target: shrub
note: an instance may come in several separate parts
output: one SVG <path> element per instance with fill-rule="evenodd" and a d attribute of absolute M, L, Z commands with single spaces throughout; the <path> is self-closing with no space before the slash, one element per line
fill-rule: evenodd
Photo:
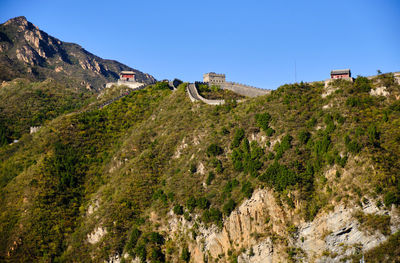
<path fill-rule="evenodd" d="M 291 149 L 291 143 L 293 139 L 294 138 L 290 135 L 288 134 L 284 136 L 281 143 L 280 144 L 281 148 L 282 146 L 283 151 L 285 151 L 289 149 L 290 147 Z"/>
<path fill-rule="evenodd" d="M 267 157 L 269 161 L 270 160 L 272 160 L 276 157 L 275 156 L 273 152 L 269 152 Z"/>
<path fill-rule="evenodd" d="M 274 149 L 276 153 L 275 159 L 278 160 L 282 157 L 284 152 L 289 149 L 291 148 L 291 142 L 293 138 L 291 135 L 288 134 L 284 136 L 281 142 L 282 143 L 276 143 L 274 147 Z"/>
<path fill-rule="evenodd" d="M 230 133 L 228 129 L 226 127 L 222 127 L 221 132 L 221 134 L 226 135 Z"/>
<path fill-rule="evenodd" d="M 352 107 L 365 107 L 370 105 L 373 103 L 373 99 L 370 97 L 366 97 L 352 96 L 354 97 L 349 97 L 346 101 L 346 105 Z"/>
<path fill-rule="evenodd" d="M 9 141 L 7 137 L 7 133 L 6 128 L 0 121 L 0 147 L 9 143 Z"/>
<path fill-rule="evenodd" d="M 189 171 L 193 174 L 197 172 L 197 167 L 195 163 L 191 163 L 190 166 Z"/>
<path fill-rule="evenodd" d="M 308 120 L 306 124 L 307 128 L 311 128 L 315 126 L 317 122 L 317 119 L 313 116 L 312 118 Z"/>
<path fill-rule="evenodd" d="M 241 143 L 240 148 L 241 149 L 243 154 L 248 155 L 249 155 L 250 151 L 250 146 L 249 142 L 247 138 L 244 138 Z"/>
<path fill-rule="evenodd" d="M 190 261 L 190 257 L 191 257 L 190 253 L 187 247 L 185 247 L 187 246 L 183 247 L 181 254 L 181 259 L 186 262 L 189 262 Z"/>
<path fill-rule="evenodd" d="M 386 207 L 390 207 L 392 204 L 396 204 L 396 205 L 400 204 L 400 200 L 399 196 L 395 193 L 391 191 L 390 191 L 386 193 L 384 197 L 384 203 Z"/>
<path fill-rule="evenodd" d="M 135 227 L 132 231 L 129 237 L 129 239 L 126 245 L 126 249 L 131 256 L 133 257 L 135 256 L 134 249 L 136 246 L 137 242 L 142 234 L 140 230 Z"/>
<path fill-rule="evenodd" d="M 146 248 L 144 243 L 141 243 L 137 245 L 134 250 L 135 255 L 142 261 L 140 262 L 145 262 L 146 260 Z"/>
<path fill-rule="evenodd" d="M 194 196 L 190 196 L 187 201 L 186 204 L 186 206 L 190 212 L 192 212 L 196 206 L 197 204 L 196 198 Z"/>
<path fill-rule="evenodd" d="M 335 125 L 332 117 L 329 113 L 327 116 L 326 114 L 324 121 L 326 125 L 326 129 L 325 130 L 326 134 L 329 134 L 333 132 L 335 128 Z"/>
<path fill-rule="evenodd" d="M 208 199 L 204 197 L 199 197 L 201 198 L 197 199 L 197 205 L 199 208 L 204 210 L 209 208 L 210 204 L 210 203 Z"/>
<path fill-rule="evenodd" d="M 379 143 L 380 133 L 378 132 L 376 127 L 375 124 L 371 124 L 368 128 L 368 135 L 369 141 L 372 145 L 377 146 L 379 146 Z"/>
<path fill-rule="evenodd" d="M 217 156 L 222 154 L 223 153 L 223 149 L 219 146 L 217 144 L 213 143 L 212 145 L 211 143 L 207 149 L 207 155 L 210 156 Z"/>
<path fill-rule="evenodd" d="M 266 131 L 266 135 L 268 136 L 272 136 L 275 132 L 275 130 L 273 128 L 269 127 Z"/>
<path fill-rule="evenodd" d="M 331 143 L 331 139 L 329 135 L 325 134 L 324 134 L 322 138 L 322 139 L 315 141 L 314 146 L 314 151 L 317 156 L 323 156 L 328 150 Z"/>
<path fill-rule="evenodd" d="M 169 84 L 167 82 L 161 81 L 163 82 L 157 82 L 155 85 L 155 89 L 161 89 L 159 90 L 166 89 L 170 89 Z"/>
<path fill-rule="evenodd" d="M 227 182 L 224 187 L 223 190 L 224 193 L 230 193 L 233 189 L 234 188 L 239 185 L 239 182 L 235 179 L 232 180 Z"/>
<path fill-rule="evenodd" d="M 306 144 L 310 138 L 311 136 L 311 135 L 308 131 L 304 130 L 301 130 L 298 135 L 298 137 L 299 141 L 303 144 Z"/>
<path fill-rule="evenodd" d="M 154 192 L 152 197 L 153 197 L 154 200 L 158 200 L 159 199 L 163 201 L 163 202 L 167 202 L 167 196 L 162 189 L 158 189 L 158 190 Z"/>
<path fill-rule="evenodd" d="M 184 211 L 183 212 L 183 207 L 181 205 L 177 204 L 176 204 L 173 209 L 173 212 L 177 215 L 182 215 Z"/>
<path fill-rule="evenodd" d="M 214 222 L 215 223 L 220 226 L 222 225 L 222 214 L 218 209 L 214 208 L 210 208 L 209 210 L 205 210 L 202 215 L 202 218 L 203 222 L 208 223 Z"/>
<path fill-rule="evenodd" d="M 210 171 L 206 180 L 206 184 L 209 185 L 210 185 L 215 178 L 215 174 L 211 171 Z"/>
<path fill-rule="evenodd" d="M 362 148 L 362 146 L 357 142 L 353 140 L 352 141 L 348 135 L 346 135 L 345 140 L 346 149 L 350 152 L 355 153 L 359 153 Z"/>
<path fill-rule="evenodd" d="M 360 106 L 362 103 L 360 98 L 356 97 L 349 97 L 346 101 L 346 105 L 352 107 Z"/>
<path fill-rule="evenodd" d="M 378 230 L 383 234 L 385 235 L 389 235 L 390 233 L 390 216 L 388 215 L 368 214 L 362 212 L 362 211 L 358 211 L 352 215 L 358 220 L 361 225 L 361 227 L 371 232 Z"/>
<path fill-rule="evenodd" d="M 242 185 L 241 192 L 246 196 L 244 197 L 250 198 L 254 190 L 252 186 L 251 182 L 247 181 L 245 182 L 243 182 Z"/>
<path fill-rule="evenodd" d="M 354 91 L 357 92 L 370 92 L 371 88 L 371 82 L 368 78 L 360 76 L 359 76 L 355 79 L 354 84 Z"/>
<path fill-rule="evenodd" d="M 164 244 L 164 237 L 160 234 L 156 232 L 151 232 L 149 235 L 149 239 L 153 244 L 157 244 L 160 245 Z"/>
<path fill-rule="evenodd" d="M 162 253 L 161 248 L 157 247 L 152 247 L 149 259 L 150 262 L 165 262 L 165 255 Z"/>

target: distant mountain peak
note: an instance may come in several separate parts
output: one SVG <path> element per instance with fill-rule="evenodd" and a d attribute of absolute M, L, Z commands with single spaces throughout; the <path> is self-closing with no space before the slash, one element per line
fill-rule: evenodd
<path fill-rule="evenodd" d="M 7 26 L 13 25 L 15 26 L 19 26 L 25 28 L 29 26 L 29 24 L 31 24 L 26 18 L 25 16 L 17 16 L 19 17 L 12 18 L 5 22 L 4 25 Z"/>
<path fill-rule="evenodd" d="M 102 88 L 106 83 L 117 79 L 120 71 L 127 70 L 135 71 L 139 81 L 149 84 L 155 82 L 154 77 L 134 69 L 116 61 L 103 59 L 92 54 L 76 44 L 63 42 L 56 38 L 49 35 L 27 20 L 25 16 L 20 16 L 8 20 L 5 24 L 0 24 L 0 80 L 10 80 L 17 77 L 21 77 L 39 80 L 45 79 L 49 77 L 60 80 L 71 79 L 78 80 L 78 83 L 88 83 L 97 89 Z"/>

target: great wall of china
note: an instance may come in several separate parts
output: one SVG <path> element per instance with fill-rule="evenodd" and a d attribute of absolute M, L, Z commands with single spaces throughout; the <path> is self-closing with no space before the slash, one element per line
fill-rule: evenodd
<path fill-rule="evenodd" d="M 196 85 L 196 83 L 189 83 L 187 87 L 187 92 L 189 97 L 192 102 L 198 101 L 202 101 L 207 104 L 210 105 L 221 105 L 225 103 L 225 101 L 223 100 L 212 100 L 206 99 L 199 94 Z"/>
<path fill-rule="evenodd" d="M 269 94 L 271 90 L 262 89 L 247 85 L 239 83 L 233 82 L 229 82 L 225 81 L 225 74 L 217 74 L 212 72 L 204 74 L 203 78 L 203 82 L 189 83 L 187 87 L 187 93 L 189 97 L 192 102 L 201 101 L 209 105 L 221 105 L 226 102 L 223 100 L 210 100 L 203 97 L 199 94 L 196 85 L 199 84 L 214 85 L 218 85 L 220 88 L 230 90 L 240 95 L 248 97 L 255 97 L 264 95 Z M 142 89 L 149 85 L 147 85 L 135 81 L 135 76 L 133 72 L 121 72 L 120 78 L 117 82 L 113 83 L 107 83 L 105 87 L 109 88 L 113 86 L 126 86 L 132 89 L 132 91 Z M 117 100 L 125 96 L 130 94 L 131 91 L 125 94 L 112 99 L 106 102 L 100 106 L 100 108 L 104 107 Z M 168 82 L 169 85 L 174 91 L 180 83 L 183 83 L 179 80 L 175 79 Z"/>
<path fill-rule="evenodd" d="M 223 100 L 212 100 L 206 99 L 199 94 L 196 85 L 200 84 L 213 85 L 219 86 L 220 88 L 230 90 L 240 95 L 247 97 L 255 97 L 264 95 L 269 94 L 271 90 L 262 89 L 247 85 L 239 83 L 233 82 L 227 82 L 225 79 L 225 74 L 217 74 L 213 72 L 203 74 L 203 82 L 189 83 L 187 87 L 187 91 L 189 98 L 193 101 L 202 101 L 209 105 L 221 105 L 226 102 Z"/>
<path fill-rule="evenodd" d="M 199 93 L 196 85 L 201 84 L 212 85 L 216 85 L 224 89 L 230 90 L 238 94 L 248 97 L 255 97 L 270 94 L 271 90 L 257 88 L 252 86 L 234 82 L 229 82 L 225 81 L 225 74 L 217 74 L 212 72 L 204 74 L 203 78 L 203 82 L 188 83 L 186 90 L 189 98 L 192 102 L 201 101 L 209 105 L 221 105 L 226 102 L 223 100 L 212 100 L 202 97 Z M 149 85 L 138 82 L 126 81 L 120 79 L 117 83 L 107 83 L 106 88 L 112 87 L 114 85 L 119 86 L 124 85 L 130 87 L 132 90 L 124 94 L 110 100 L 106 102 L 99 106 L 100 109 L 123 97 L 129 95 L 132 91 L 137 90 L 143 89 Z M 176 90 L 178 85 L 183 82 L 179 80 L 175 79 L 168 82 L 169 85 L 172 90 Z M 400 84 L 400 72 L 394 72 L 393 74 L 396 81 Z M 325 86 L 329 85 L 332 79 L 325 80 Z M 369 80 L 377 76 L 368 76 Z M 238 101 L 240 102 L 244 100 Z"/>

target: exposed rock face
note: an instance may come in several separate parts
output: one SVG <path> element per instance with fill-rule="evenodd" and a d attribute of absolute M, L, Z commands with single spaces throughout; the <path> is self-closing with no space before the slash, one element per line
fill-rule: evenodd
<path fill-rule="evenodd" d="M 287 248 L 294 248 L 304 252 L 298 257 L 306 262 L 339 262 L 345 256 L 354 253 L 357 246 L 361 245 L 360 249 L 365 251 L 378 245 L 388 238 L 378 231 L 371 233 L 365 231 L 360 228 L 360 224 L 352 215 L 361 208 L 339 205 L 332 211 L 322 212 L 311 222 L 304 222 L 299 215 L 289 209 L 285 209 L 277 203 L 272 191 L 265 189 L 255 191 L 252 197 L 244 202 L 225 219 L 221 230 L 214 226 L 207 228 L 200 225 L 196 239 L 191 241 L 189 248 L 194 262 L 202 262 L 205 257 L 211 262 L 220 257 L 220 262 L 227 262 L 227 259 L 221 256 L 228 255 L 230 251 L 243 251 L 238 256 L 238 262 L 285 262 L 287 258 Z M 177 217 L 171 212 L 169 216 L 169 223 L 166 232 L 170 234 L 172 238 L 191 236 L 190 231 L 194 226 L 193 222 L 199 216 L 194 216 L 194 220 L 188 221 L 181 217 Z M 369 214 L 389 214 L 391 218 L 391 228 L 392 234 L 400 229 L 400 217 L 398 211 L 394 209 L 387 211 L 381 210 L 371 203 L 362 208 L 362 212 Z M 293 233 L 289 233 L 287 229 L 287 222 L 293 222 L 297 230 Z M 334 256 L 330 258 L 327 253 Z"/>
<path fill-rule="evenodd" d="M 304 223 L 300 224 L 298 232 L 299 238 L 296 243 L 296 246 L 302 249 L 308 254 L 308 258 L 313 259 L 319 259 L 318 262 L 326 262 L 327 258 L 321 256 L 324 251 L 331 252 L 329 253 L 341 255 L 334 258 L 329 258 L 329 262 L 340 262 L 341 256 L 348 255 L 355 251 L 354 245 L 361 244 L 363 250 L 371 249 L 386 240 L 386 237 L 378 231 L 374 233 L 366 233 L 360 229 L 360 223 L 352 216 L 358 209 L 341 205 L 336 207 L 334 211 L 320 215 L 311 222 Z M 381 214 L 385 212 L 379 210 L 375 205 L 369 205 L 363 208 L 364 213 L 377 214 Z M 399 223 L 394 223 L 399 217 L 398 213 L 393 210 L 390 213 L 393 223 L 392 234 L 400 228 Z"/>
<path fill-rule="evenodd" d="M 156 81 L 151 75 L 146 74 L 115 61 L 102 59 L 88 52 L 78 45 L 70 43 L 63 42 L 53 37 L 42 31 L 23 17 L 18 17 L 9 20 L 0 26 L 0 69 L 0 80 L 10 80 L 17 77 L 28 77 L 41 80 L 50 77 L 60 81 L 66 78 L 72 79 L 75 78 L 80 82 L 85 81 L 97 89 L 102 88 L 107 82 L 111 82 L 116 80 L 120 71 L 127 70 L 136 72 L 136 77 L 139 82 L 150 84 Z"/>
<path fill-rule="evenodd" d="M 285 233 L 285 227 L 279 221 L 287 215 L 277 203 L 270 190 L 260 190 L 255 192 L 251 198 L 247 200 L 230 215 L 225 221 L 221 231 L 215 226 L 208 228 L 201 226 L 199 229 L 199 234 L 194 242 L 190 246 L 192 256 L 195 262 L 203 262 L 203 257 L 210 257 L 209 260 L 215 259 L 223 255 L 227 255 L 229 250 L 240 250 L 240 248 L 244 248 L 248 249 L 253 246 L 254 255 L 249 260 L 249 255 L 244 253 L 238 258 L 243 262 L 276 262 L 285 260 L 279 244 L 276 245 L 272 242 L 270 237 L 263 237 L 265 233 Z M 170 214 L 169 228 L 167 232 L 177 235 L 181 234 L 190 236 L 188 229 L 193 228 L 193 222 L 189 222 L 182 218 L 178 218 L 171 213 Z"/>
<path fill-rule="evenodd" d="M 101 238 L 107 234 L 107 230 L 105 228 L 101 227 L 97 227 L 92 233 L 88 235 L 88 242 L 91 244 L 95 244 L 100 241 Z"/>
<path fill-rule="evenodd" d="M 245 263 L 249 262 L 254 263 L 272 263 L 273 261 L 273 256 L 272 258 L 273 252 L 273 244 L 271 239 L 269 238 L 268 238 L 250 248 L 249 252 L 245 253 L 242 253 L 238 258 L 238 263 Z"/>
<path fill-rule="evenodd" d="M 386 87 L 379 87 L 375 89 L 371 89 L 370 94 L 373 96 L 385 96 L 385 97 L 389 96 L 389 92 L 387 91 Z"/>

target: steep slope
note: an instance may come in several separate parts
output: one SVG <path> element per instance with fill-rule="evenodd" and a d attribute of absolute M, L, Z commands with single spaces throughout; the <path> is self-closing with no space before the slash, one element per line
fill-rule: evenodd
<path fill-rule="evenodd" d="M 25 79 L 17 79 L 7 82 L 3 82 L 0 86 L 0 131 L 0 145 L 17 140 L 24 134 L 30 132 L 30 127 L 37 127 L 43 125 L 45 122 L 55 118 L 60 115 L 79 109 L 88 104 L 90 100 L 94 100 L 95 96 L 93 92 L 86 89 L 79 89 L 73 84 L 62 84 L 57 82 L 53 79 L 49 79 L 39 82 L 35 82 Z"/>
<path fill-rule="evenodd" d="M 250 99 L 238 104 L 232 102 L 219 106 L 192 103 L 187 96 L 185 83 L 173 92 L 163 83 L 138 91 L 100 110 L 64 115 L 46 124 L 37 133 L 25 136 L 17 143 L 0 148 L 0 249 L 0 261 L 87 262 L 112 262 L 137 260 L 155 262 L 212 262 L 341 261 L 357 261 L 364 252 L 369 261 L 399 259 L 398 243 L 400 191 L 400 87 L 391 73 L 371 79 L 360 77 L 353 82 L 337 81 L 325 88 L 323 83 L 284 85 L 269 95 Z M 385 90 L 384 96 L 376 96 L 378 90 Z"/>
<path fill-rule="evenodd" d="M 103 59 L 92 54 L 76 44 L 63 42 L 38 29 L 35 25 L 27 21 L 25 17 L 16 17 L 0 25 L 0 80 L 11 80 L 18 77 L 29 78 L 33 80 L 43 80 L 50 77 L 60 81 L 67 81 L 75 80 L 77 84 L 85 88 L 94 87 L 96 90 L 102 88 L 105 83 L 115 81 L 118 77 L 119 72 L 123 70 L 131 70 L 136 72 L 138 81 L 149 84 L 154 83 L 155 79 L 151 75 L 140 72 L 116 61 Z"/>

